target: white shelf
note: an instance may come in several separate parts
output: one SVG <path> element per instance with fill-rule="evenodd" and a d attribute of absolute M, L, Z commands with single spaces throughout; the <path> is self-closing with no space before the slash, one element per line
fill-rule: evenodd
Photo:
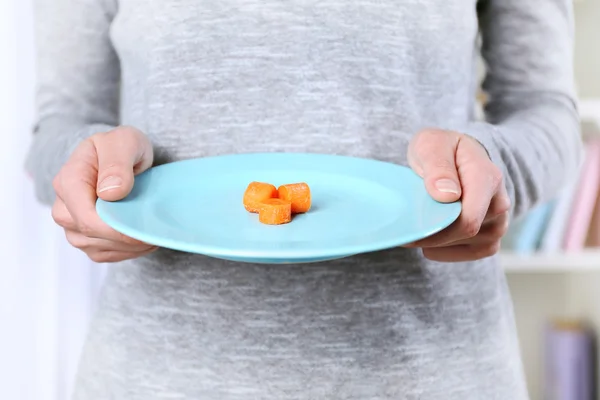
<path fill-rule="evenodd" d="M 500 258 L 502 265 L 507 273 L 531 273 L 535 272 L 544 273 L 566 273 L 571 272 L 600 271 L 600 249 L 589 249 L 581 252 L 549 254 L 542 254 L 522 255 L 505 252 L 501 253 Z"/>

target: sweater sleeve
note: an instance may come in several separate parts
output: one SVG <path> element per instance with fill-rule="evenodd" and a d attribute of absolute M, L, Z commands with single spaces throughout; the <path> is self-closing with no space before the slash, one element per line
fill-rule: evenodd
<path fill-rule="evenodd" d="M 35 31 L 37 66 L 36 119 L 33 139 L 26 161 L 26 168 L 34 180 L 37 197 L 41 202 L 49 204 L 54 200 L 53 179 L 80 141 L 96 133 L 109 130 L 118 124 L 119 82 L 120 70 L 118 60 L 110 40 L 109 32 L 115 6 L 110 0 L 35 0 Z"/>
<path fill-rule="evenodd" d="M 486 122 L 469 124 L 464 131 L 477 139 L 486 147 L 491 158 L 503 171 L 508 191 L 513 203 L 513 216 L 521 215 L 536 204 L 551 199 L 568 180 L 574 179 L 580 162 L 582 145 L 572 66 L 573 42 L 572 0 L 479 0 L 478 11 L 481 36 L 481 53 L 486 65 L 486 74 L 483 84 L 483 89 L 490 99 L 485 108 Z"/>

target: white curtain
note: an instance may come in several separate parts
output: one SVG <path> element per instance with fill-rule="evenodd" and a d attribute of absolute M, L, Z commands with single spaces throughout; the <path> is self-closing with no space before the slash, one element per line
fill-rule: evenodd
<path fill-rule="evenodd" d="M 31 2 L 26 0 L 0 0 L 0 183 L 0 328 L 0 399 L 15 400 L 65 400 L 69 398 L 77 361 L 88 323 L 94 308 L 95 300 L 104 274 L 103 267 L 92 264 L 84 255 L 68 246 L 60 229 L 53 224 L 49 209 L 36 203 L 30 180 L 23 170 L 23 160 L 31 138 L 30 133 L 33 122 L 34 87 L 35 83 L 33 43 L 33 16 Z"/>

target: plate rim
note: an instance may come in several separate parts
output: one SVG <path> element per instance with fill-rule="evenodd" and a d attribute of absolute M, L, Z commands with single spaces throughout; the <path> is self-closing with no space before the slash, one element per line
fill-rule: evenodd
<path fill-rule="evenodd" d="M 383 241 L 332 247 L 331 250 L 310 250 L 309 254 L 305 249 L 263 250 L 235 249 L 217 245 L 198 242 L 193 244 L 151 234 L 145 233 L 139 229 L 131 228 L 112 217 L 110 209 L 111 205 L 118 202 L 106 201 L 98 198 L 96 202 L 96 211 L 101 220 L 116 231 L 137 240 L 156 246 L 173 250 L 225 259 L 229 257 L 248 260 L 250 262 L 266 259 L 273 260 L 295 260 L 322 258 L 339 258 L 390 249 L 401 246 L 432 235 L 441 231 L 449 226 L 458 219 L 462 211 L 462 204 L 460 200 L 449 203 L 438 203 L 443 204 L 451 209 L 442 223 L 426 232 L 421 231 L 418 235 L 404 235 L 400 238 Z M 259 152 L 250 152 L 246 153 L 237 153 L 185 159 L 159 165 L 150 169 L 157 169 L 190 162 L 199 162 L 219 158 L 234 158 L 240 156 L 251 156 L 255 157 L 268 156 L 282 156 L 289 155 L 330 158 L 342 158 L 356 160 L 413 171 L 404 165 L 374 159 L 352 156 L 321 153 L 295 152 L 275 152 L 271 153 Z"/>

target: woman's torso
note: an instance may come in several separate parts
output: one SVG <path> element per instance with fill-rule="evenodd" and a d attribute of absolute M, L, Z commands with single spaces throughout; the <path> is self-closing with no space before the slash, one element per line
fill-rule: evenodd
<path fill-rule="evenodd" d="M 502 272 L 493 258 L 473 263 L 444 264 L 426 261 L 418 250 L 396 249 L 323 264 L 279 266 L 237 264 L 164 250 L 143 259 L 111 266 L 106 286 L 81 362 L 75 399 L 156 399 L 255 400 L 526 399 L 510 301 Z M 211 1 L 175 0 L 121 0 L 110 33 L 122 66 L 122 122 L 142 128 L 155 142 L 159 162 L 234 152 L 275 151 L 309 151 L 363 156 L 405 164 L 406 144 L 412 134 L 425 125 L 458 129 L 471 119 L 474 93 L 477 22 L 474 0 L 384 1 L 234 0 Z"/>
<path fill-rule="evenodd" d="M 120 59 L 122 72 L 122 122 L 141 128 L 151 136 L 166 158 L 177 159 L 233 152 L 273 151 L 313 151 L 357 155 L 403 162 L 406 138 L 425 126 L 459 128 L 471 118 L 476 84 L 475 68 L 477 24 L 474 0 L 382 1 L 232 0 L 214 1 L 182 0 L 120 0 L 110 35 Z"/>

